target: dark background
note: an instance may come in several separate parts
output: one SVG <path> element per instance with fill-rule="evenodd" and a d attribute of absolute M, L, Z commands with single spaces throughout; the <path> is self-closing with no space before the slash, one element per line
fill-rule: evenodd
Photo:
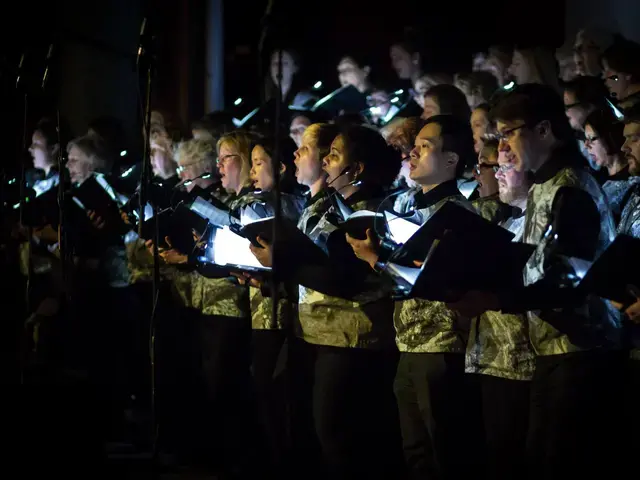
<path fill-rule="evenodd" d="M 23 92 L 28 92 L 28 130 L 42 114 L 53 115 L 57 106 L 77 134 L 83 133 L 92 117 L 108 114 L 121 118 L 135 144 L 139 140 L 141 108 L 145 84 L 134 66 L 141 21 L 144 16 L 150 18 L 149 30 L 157 36 L 155 44 L 157 73 L 153 87 L 153 107 L 167 111 L 185 126 L 205 113 L 205 66 L 206 0 L 113 0 L 98 2 L 75 0 L 59 0 L 46 2 L 24 2 L 5 6 L 0 69 L 3 104 L 3 128 L 10 147 L 3 162 L 12 162 L 22 142 Z M 303 84 L 310 85 L 321 79 L 329 90 L 337 86 L 336 64 L 340 57 L 351 52 L 366 56 L 372 68 L 374 79 L 385 85 L 393 82 L 388 50 L 392 41 L 400 37 L 406 26 L 423 31 L 427 69 L 452 71 L 469 70 L 472 53 L 495 43 L 541 43 L 558 47 L 564 40 L 564 1 L 539 0 L 530 4 L 501 0 L 482 2 L 394 0 L 385 3 L 362 0 L 326 0 L 319 2 L 276 0 L 268 23 L 267 51 L 276 45 L 291 46 L 299 52 L 303 60 Z M 249 103 L 257 103 L 259 88 L 257 47 L 267 0 L 224 0 L 225 97 L 227 106 L 239 95 Z M 21 54 L 26 51 L 27 55 L 21 88 L 15 89 L 16 68 Z M 45 89 L 41 88 L 42 73 L 48 64 L 50 72 Z M 50 43 L 55 46 L 52 60 L 44 61 Z"/>

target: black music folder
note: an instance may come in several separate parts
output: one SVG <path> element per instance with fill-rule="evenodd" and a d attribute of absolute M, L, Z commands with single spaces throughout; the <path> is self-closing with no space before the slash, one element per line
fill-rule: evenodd
<path fill-rule="evenodd" d="M 284 259 L 290 263 L 302 265 L 309 264 L 322 264 L 327 261 L 327 254 L 319 247 L 290 220 L 286 218 L 281 218 L 279 227 L 277 231 L 277 236 L 278 250 L 281 254 L 280 258 Z M 245 238 L 256 246 L 260 246 L 257 237 L 260 237 L 272 245 L 273 241 L 274 217 L 268 217 L 247 224 L 243 226 L 231 226 L 231 229 L 237 234 Z"/>
<path fill-rule="evenodd" d="M 593 264 L 584 263 L 574 269 L 577 277 L 582 279 L 578 285 L 580 289 L 592 294 L 627 305 L 634 303 L 637 299 L 640 288 L 640 239 L 625 235 L 618 235 L 615 239 Z"/>
<path fill-rule="evenodd" d="M 468 241 L 467 247 L 473 250 L 479 249 L 481 244 L 490 249 L 499 248 L 504 245 L 511 244 L 514 234 L 509 231 L 486 220 L 476 213 L 453 202 L 447 202 L 437 211 L 405 241 L 403 245 L 390 256 L 391 262 L 412 266 L 414 260 L 420 261 L 424 260 L 429 252 L 434 241 L 442 238 L 446 232 L 456 232 Z"/>
<path fill-rule="evenodd" d="M 360 113 L 364 111 L 368 108 L 366 96 L 351 85 L 346 85 L 335 90 L 318 101 L 311 107 L 311 111 L 322 111 L 332 116 L 336 116 L 345 113 Z"/>
<path fill-rule="evenodd" d="M 78 222 L 78 224 L 86 224 L 90 222 L 87 216 L 87 211 L 94 211 L 105 223 L 105 229 L 112 233 L 124 234 L 129 228 L 125 224 L 120 215 L 120 211 L 115 191 L 109 185 L 104 177 L 94 174 L 80 185 L 72 190 L 69 195 L 70 201 L 78 207 L 71 210 L 71 217 L 73 222 Z M 98 178 L 108 187 L 106 188 L 98 182 Z"/>
<path fill-rule="evenodd" d="M 510 242 L 495 244 L 490 237 L 483 239 L 478 237 L 448 230 L 441 237 L 432 241 L 422 266 L 394 263 L 392 259 L 386 266 L 385 271 L 397 284 L 401 293 L 406 296 L 448 302 L 457 300 L 462 293 L 472 290 L 495 292 L 507 290 L 522 284 L 524 266 L 534 251 L 536 246 L 522 243 Z"/>

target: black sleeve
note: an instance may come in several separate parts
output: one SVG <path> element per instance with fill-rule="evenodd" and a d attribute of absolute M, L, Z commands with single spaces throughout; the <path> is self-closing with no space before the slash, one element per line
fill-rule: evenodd
<path fill-rule="evenodd" d="M 356 257 L 352 249 L 346 241 L 344 230 L 338 229 L 330 235 L 327 244 L 329 259 L 325 265 L 304 265 L 291 268 L 291 262 L 281 262 L 287 271 L 281 273 L 290 280 L 306 287 L 328 295 L 342 298 L 351 299 L 358 294 L 363 292 L 381 288 L 381 279 L 367 264 Z"/>
<path fill-rule="evenodd" d="M 601 228 L 600 217 L 596 204 L 590 195 L 584 191 L 576 188 L 563 187 L 557 193 L 552 206 L 551 224 L 557 237 L 554 241 L 551 253 L 559 255 L 594 260 L 597 251 Z M 559 287 L 555 281 L 553 275 L 546 275 L 543 279 L 530 286 L 504 292 L 501 296 L 502 311 L 506 313 L 518 313 L 533 310 L 542 310 L 562 308 L 569 308 L 580 303 L 585 296 L 581 292 Z M 553 268 L 553 265 L 545 265 L 545 268 Z"/>

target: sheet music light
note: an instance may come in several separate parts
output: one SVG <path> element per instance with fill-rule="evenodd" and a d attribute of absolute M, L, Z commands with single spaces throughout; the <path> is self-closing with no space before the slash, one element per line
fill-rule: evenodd
<path fill-rule="evenodd" d="M 250 242 L 249 240 L 234 233 L 227 226 L 213 230 L 208 247 L 208 256 L 216 265 L 225 265 L 247 267 L 251 269 L 270 270 L 270 268 L 264 267 L 257 260 L 250 250 Z"/>

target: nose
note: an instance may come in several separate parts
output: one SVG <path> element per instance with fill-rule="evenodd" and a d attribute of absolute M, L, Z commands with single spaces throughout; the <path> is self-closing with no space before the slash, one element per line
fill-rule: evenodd
<path fill-rule="evenodd" d="M 506 152 L 510 151 L 510 148 L 508 143 L 505 139 L 501 138 L 499 141 L 499 143 L 498 150 L 501 152 Z"/>
<path fill-rule="evenodd" d="M 409 159 L 416 158 L 416 159 L 419 158 L 419 153 L 417 147 L 415 147 L 410 151 L 409 155 Z"/>
<path fill-rule="evenodd" d="M 322 163 L 322 168 L 324 168 L 328 167 L 328 156 L 327 156 L 323 158 Z"/>

